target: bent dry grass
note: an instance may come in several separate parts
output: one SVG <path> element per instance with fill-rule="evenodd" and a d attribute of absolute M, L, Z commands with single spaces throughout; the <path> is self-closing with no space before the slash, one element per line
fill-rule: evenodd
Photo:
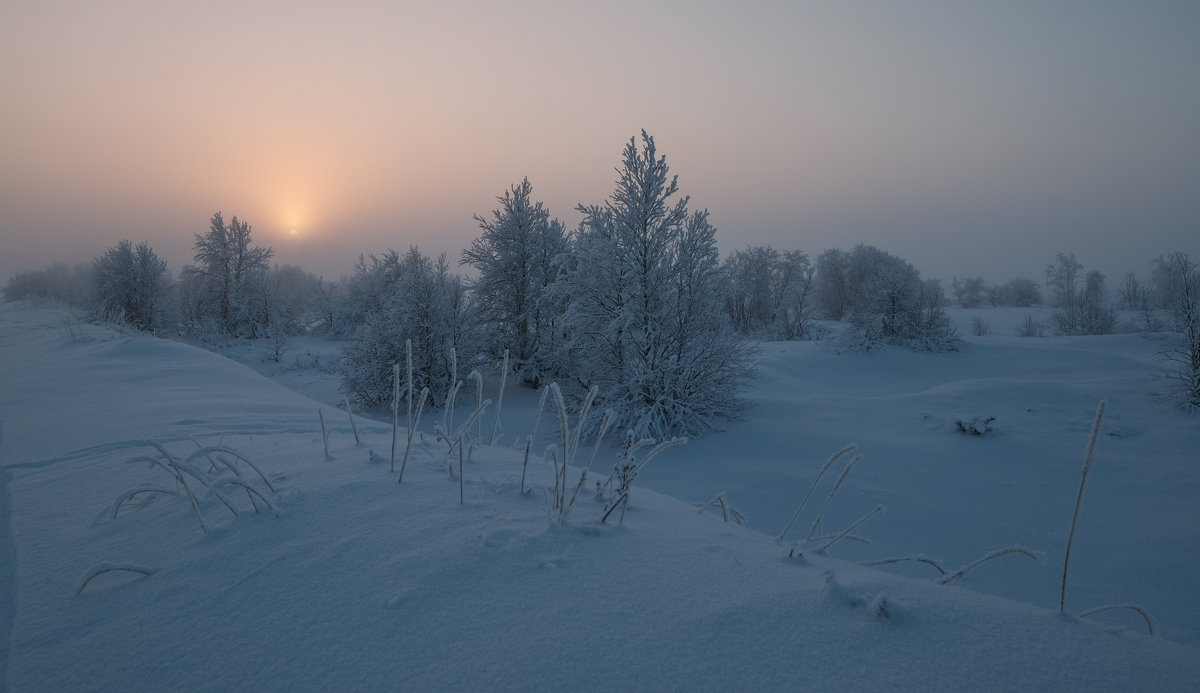
<path fill-rule="evenodd" d="M 184 457 L 173 454 L 162 444 L 155 441 L 147 441 L 146 445 L 154 449 L 157 454 L 136 456 L 127 461 L 137 463 L 147 463 L 151 469 L 157 468 L 169 475 L 175 484 L 173 488 L 146 484 L 134 487 L 120 494 L 111 504 L 107 515 L 116 520 L 124 507 L 143 500 L 143 496 L 159 494 L 186 498 L 202 531 L 208 533 L 209 527 L 203 507 L 213 500 L 225 506 L 235 517 L 243 512 L 236 497 L 244 493 L 248 504 L 256 515 L 264 508 L 276 514 L 276 506 L 256 483 L 260 482 L 269 494 L 276 490 L 268 478 L 254 462 L 234 449 L 222 445 L 201 447 Z M 205 460 L 208 464 L 207 469 L 201 466 Z"/>

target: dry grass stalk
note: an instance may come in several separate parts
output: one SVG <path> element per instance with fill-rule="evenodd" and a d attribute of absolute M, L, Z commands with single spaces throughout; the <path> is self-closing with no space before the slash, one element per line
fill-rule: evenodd
<path fill-rule="evenodd" d="M 839 458 L 852 451 L 857 448 L 855 444 L 850 444 L 833 454 L 825 463 L 809 488 L 806 494 L 787 525 L 778 539 L 782 541 L 797 519 L 805 507 L 820 481 L 828 470 Z"/>
<path fill-rule="evenodd" d="M 1080 614 L 1081 618 L 1108 611 L 1121 609 L 1134 611 L 1142 617 L 1146 624 L 1150 635 L 1155 635 L 1155 631 L 1153 621 L 1147 612 L 1139 606 L 1133 605 L 1110 605 L 1089 610 Z"/>
<path fill-rule="evenodd" d="M 970 571 L 976 567 L 986 562 L 1006 555 L 1015 554 L 1024 555 L 1041 564 L 1041 557 L 1032 551 L 1020 546 L 1013 546 L 992 551 L 971 563 L 950 574 L 946 574 L 937 580 L 938 584 L 948 585 L 956 583 Z"/>
<path fill-rule="evenodd" d="M 106 562 L 97 565 L 91 569 L 83 576 L 77 589 L 77 594 L 81 593 L 91 581 L 97 577 L 106 573 L 118 571 L 136 573 L 144 576 L 148 576 L 157 572 L 157 569 L 130 564 L 119 564 Z"/>
<path fill-rule="evenodd" d="M 1094 455 L 1095 446 L 1106 404 L 1103 400 L 1099 403 L 1093 423 L 1086 451 L 1084 464 L 1079 488 L 1075 505 L 1065 553 L 1060 596 L 1060 612 L 1065 611 L 1065 596 L 1071 551 L 1086 480 Z"/>
<path fill-rule="evenodd" d="M 508 370 L 509 351 L 506 349 L 504 353 L 501 370 L 500 385 L 497 400 L 497 404 L 493 424 L 488 443 L 490 445 L 494 445 L 499 424 L 502 405 Z"/>
<path fill-rule="evenodd" d="M 328 448 L 329 437 L 325 422 L 323 415 L 323 412 L 320 408 L 318 411 L 321 427 L 322 436 L 325 460 L 328 461 L 332 459 L 329 453 L 329 446 Z"/>
<path fill-rule="evenodd" d="M 820 527 L 821 522 L 825 513 L 831 505 L 833 499 L 850 472 L 861 459 L 861 455 L 857 455 L 848 462 L 832 488 L 821 510 L 816 517 L 808 535 L 807 539 L 810 540 L 815 536 Z"/>
<path fill-rule="evenodd" d="M 361 444 L 360 438 L 352 412 L 350 403 L 348 397 L 344 397 L 344 402 L 355 440 L 355 446 L 360 448 Z"/>

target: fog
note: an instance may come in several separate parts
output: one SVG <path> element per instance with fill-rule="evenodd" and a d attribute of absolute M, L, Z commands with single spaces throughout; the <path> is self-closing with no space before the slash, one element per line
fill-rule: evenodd
<path fill-rule="evenodd" d="M 349 272 L 358 254 L 416 245 L 455 260 L 479 230 L 471 216 L 487 214 L 507 187 L 529 176 L 536 196 L 571 228 L 577 223 L 576 204 L 600 202 L 611 190 L 622 145 L 643 128 L 653 135 L 694 208 L 709 208 L 723 252 L 758 243 L 817 252 L 869 243 L 909 260 L 927 276 L 1034 277 L 1061 250 L 1114 277 L 1126 271 L 1147 272 L 1151 258 L 1177 248 L 1200 258 L 1200 93 L 1194 77 L 1200 58 L 1200 7 L 1193 3 L 778 3 L 465 3 L 439 8 L 415 3 L 208 3 L 183 8 L 173 3 L 5 2 L 0 14 L 0 279 L 57 261 L 85 262 L 123 238 L 149 241 L 175 272 L 191 259 L 191 242 L 215 210 L 250 221 L 257 241 L 275 248 L 277 262 L 297 264 L 330 278 Z"/>

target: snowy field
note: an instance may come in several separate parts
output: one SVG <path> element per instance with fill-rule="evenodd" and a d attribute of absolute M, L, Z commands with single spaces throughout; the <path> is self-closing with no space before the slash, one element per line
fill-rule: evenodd
<path fill-rule="evenodd" d="M 427 416 L 401 486 L 389 468 L 391 426 L 358 418 L 358 446 L 335 388 L 338 345 L 319 339 L 294 340 L 276 363 L 268 345 L 231 345 L 223 351 L 243 364 L 187 345 L 80 324 L 58 312 L 5 303 L 0 310 L 0 687 L 14 690 L 1195 690 L 1200 671 L 1200 420 L 1153 399 L 1156 340 L 1151 336 L 1020 338 L 1014 334 L 1026 311 L 980 310 L 993 334 L 971 337 L 971 313 L 955 313 L 965 344 L 961 352 L 925 356 L 897 349 L 840 355 L 830 342 L 764 343 L 746 420 L 658 456 L 639 475 L 622 525 L 599 523 L 604 507 L 591 484 L 611 471 L 614 450 L 605 448 L 565 522 L 549 519 L 545 489 L 553 484 L 551 465 L 537 453 L 529 464 L 530 494 L 520 494 L 523 442 L 537 397 L 517 388 L 505 394 L 499 446 L 473 446 L 461 486 Z M 778 537 L 827 457 L 850 442 L 862 459 L 845 479 L 814 536 L 839 531 L 880 504 L 887 509 L 854 531 L 872 543 L 844 540 L 822 552 L 805 540 L 846 457 L 833 467 L 783 542 Z M 1058 610 L 1063 558 L 1088 437 L 1099 401 L 1107 402 L 1074 541 L 1064 617 Z M 862 564 L 921 554 L 952 572 L 995 549 L 1024 546 L 1043 561 L 1012 553 L 981 564 L 950 586 L 929 563 L 911 561 L 874 568 Z M 201 451 L 190 464 L 195 505 L 157 460 L 182 460 L 211 445 L 237 451 Z M 744 528 L 698 507 L 719 493 L 748 519 Z M 1153 616 L 1157 635 L 1130 609 L 1078 618 L 1091 608 L 1127 603 Z M 329 427 L 329 460 L 323 448 L 318 408 Z M 989 432 L 976 436 L 957 431 L 973 419 Z M 542 449 L 558 432 L 544 420 Z"/>

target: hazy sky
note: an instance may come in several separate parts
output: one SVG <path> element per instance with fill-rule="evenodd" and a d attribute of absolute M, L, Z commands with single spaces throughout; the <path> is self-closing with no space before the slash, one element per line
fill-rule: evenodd
<path fill-rule="evenodd" d="M 191 259 L 191 244 L 216 209 L 251 222 L 257 242 L 275 247 L 277 262 L 299 264 L 330 278 L 349 272 L 359 253 L 416 246 L 457 259 L 479 230 L 471 215 L 490 213 L 499 194 L 526 175 L 552 213 L 574 228 L 576 204 L 602 201 L 612 189 L 622 146 L 643 128 L 653 135 L 695 208 L 709 208 L 723 253 L 754 243 L 811 252 L 868 242 L 910 260 L 927 276 L 1041 277 L 1041 269 L 1061 249 L 1116 279 L 1125 270 L 1144 272 L 1155 255 L 1181 248 L 1200 260 L 1200 2 L 1005 0 L 990 2 L 349 2 L 73 2 L 0 0 L 0 279 L 59 260 L 86 261 L 121 239 L 148 240 L 175 271 Z"/>

